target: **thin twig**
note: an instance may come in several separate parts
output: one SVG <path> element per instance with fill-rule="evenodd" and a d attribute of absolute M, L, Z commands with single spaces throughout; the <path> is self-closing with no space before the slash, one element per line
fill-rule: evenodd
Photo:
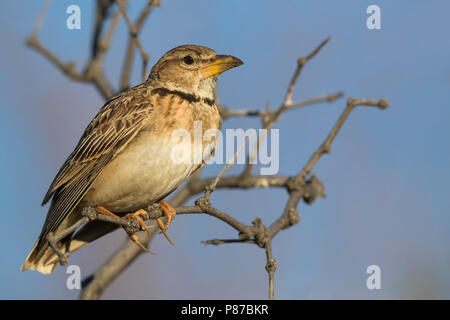
<path fill-rule="evenodd" d="M 31 37 L 37 37 L 37 33 L 41 26 L 45 18 L 46 13 L 51 2 L 51 0 L 46 0 L 39 16 L 33 29 L 31 33 Z"/>
<path fill-rule="evenodd" d="M 293 106 L 292 99 L 293 90 L 304 66 L 307 62 L 317 55 L 317 54 L 331 38 L 328 37 L 306 57 L 300 57 L 297 61 L 297 66 L 288 86 L 288 88 L 282 104 L 275 111 L 270 111 L 267 103 L 265 115 L 264 113 L 261 117 L 264 130 L 262 136 L 258 137 L 256 144 L 253 151 L 249 153 L 248 160 L 242 175 L 245 176 L 250 174 L 253 166 L 253 162 L 251 156 L 255 155 L 258 151 L 261 143 L 266 139 L 268 133 L 276 122 L 280 119 L 281 114 L 289 109 L 294 109 L 309 104 L 309 102 L 300 102 Z M 326 101 L 333 101 L 342 96 L 341 91 L 333 96 L 329 95 L 325 97 Z M 318 98 L 317 102 L 322 102 L 324 98 Z"/>
<path fill-rule="evenodd" d="M 128 26 L 129 27 L 130 35 L 134 43 L 139 50 L 142 60 L 143 64 L 142 71 L 142 82 L 145 82 L 147 73 L 147 68 L 149 60 L 149 56 L 146 52 L 138 36 L 138 32 L 127 14 L 125 5 L 126 1 L 122 0 L 118 0 L 119 7 L 122 14 L 123 15 Z"/>
<path fill-rule="evenodd" d="M 132 68 L 134 59 L 134 53 L 135 47 L 138 47 L 142 58 L 142 81 L 144 82 L 147 75 L 147 68 L 150 57 L 145 51 L 138 37 L 144 24 L 151 12 L 152 12 L 153 8 L 161 6 L 160 0 L 148 0 L 146 5 L 141 12 L 135 24 L 132 23 L 130 19 L 126 13 L 125 5 L 120 1 L 118 2 L 120 7 L 126 21 L 130 32 L 130 36 L 125 59 L 124 64 L 122 69 L 122 73 L 120 83 L 120 90 L 122 91 L 129 88 Z"/>
<path fill-rule="evenodd" d="M 222 118 L 226 119 L 234 117 L 268 117 L 273 118 L 274 110 L 262 110 L 240 109 L 231 109 L 227 107 L 222 105 L 220 108 Z M 285 111 L 290 111 L 295 109 L 325 102 L 333 102 L 341 97 L 345 94 L 341 91 L 336 93 L 308 99 L 300 101 L 293 103 L 286 108 Z"/>
<path fill-rule="evenodd" d="M 270 300 L 274 300 L 274 275 L 277 268 L 277 264 L 275 259 L 272 256 L 272 254 L 271 241 L 268 241 L 265 247 L 267 263 L 265 268 L 268 274 L 269 284 L 269 298 Z"/>
<path fill-rule="evenodd" d="M 331 39 L 332 38 L 328 37 L 314 50 L 308 55 L 306 57 L 302 57 L 298 59 L 297 63 L 297 67 L 292 77 L 289 85 L 284 99 L 283 106 L 287 107 L 288 105 L 292 104 L 292 98 L 293 90 L 302 70 L 305 64 L 315 56 L 317 55 L 317 54 Z M 282 108 L 280 108 L 280 113 L 282 112 Z"/>
<path fill-rule="evenodd" d="M 251 239 L 214 239 L 210 240 L 206 240 L 200 242 L 203 244 L 208 245 L 215 245 L 215 246 L 223 244 L 240 243 L 244 243 L 255 244 L 256 242 L 255 240 Z"/>
<path fill-rule="evenodd" d="M 86 65 L 85 71 L 81 73 L 77 71 L 75 63 L 73 62 L 64 63 L 58 58 L 48 49 L 41 44 L 37 36 L 37 30 L 42 25 L 48 5 L 48 0 L 44 5 L 41 15 L 38 19 L 34 29 L 27 40 L 27 44 L 41 54 L 51 62 L 56 68 L 60 70 L 70 78 L 73 80 L 82 82 L 91 83 L 97 88 L 106 101 L 114 95 L 114 91 L 105 76 L 100 62 L 96 60 L 96 56 L 92 56 Z"/>
<path fill-rule="evenodd" d="M 358 106 L 372 106 L 377 107 L 381 109 L 386 109 L 389 104 L 387 99 L 375 100 L 362 99 L 352 98 L 347 99 L 347 105 L 334 126 L 326 139 L 322 144 L 316 151 L 309 160 L 297 176 L 296 179 L 304 179 L 310 173 L 312 169 L 319 159 L 323 154 L 331 152 L 331 145 L 334 139 L 341 128 L 343 124 L 351 112 Z"/>
<path fill-rule="evenodd" d="M 255 135 L 256 131 L 253 131 L 250 135 L 246 137 L 246 139 L 239 148 L 231 159 L 229 159 L 226 165 L 217 176 L 214 180 L 209 186 L 205 188 L 205 197 L 209 199 L 211 193 L 215 190 L 216 186 L 219 181 L 223 176 L 228 169 L 233 165 L 235 160 L 239 154 L 245 147 L 253 136 Z"/>
<path fill-rule="evenodd" d="M 114 34 L 120 20 L 120 15 L 121 15 L 119 10 L 117 10 L 114 14 L 111 23 L 110 27 L 107 33 L 103 39 L 95 40 L 94 43 L 97 43 L 95 51 L 96 60 L 101 61 L 103 61 L 104 56 L 107 51 L 109 48 Z"/>

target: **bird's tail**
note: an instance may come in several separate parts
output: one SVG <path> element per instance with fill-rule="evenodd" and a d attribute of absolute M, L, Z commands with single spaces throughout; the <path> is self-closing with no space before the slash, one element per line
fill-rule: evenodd
<path fill-rule="evenodd" d="M 40 239 L 38 239 L 30 252 L 21 268 L 21 271 L 30 270 L 36 270 L 44 274 L 49 274 L 53 272 L 56 267 L 58 263 L 58 258 L 56 254 L 47 242 L 44 243 L 39 246 Z M 64 241 L 58 243 L 58 247 L 62 252 L 66 251 L 63 249 L 65 248 Z"/>
<path fill-rule="evenodd" d="M 85 225 L 72 237 L 68 236 L 59 242 L 57 243 L 57 247 L 63 254 L 68 252 L 70 254 L 102 236 L 117 229 L 116 225 L 110 223 L 99 221 L 91 221 Z M 57 255 L 47 242 L 38 247 L 39 239 L 38 239 L 21 268 L 22 271 L 29 270 L 35 270 L 45 274 L 51 274 L 59 263 L 59 260 Z"/>

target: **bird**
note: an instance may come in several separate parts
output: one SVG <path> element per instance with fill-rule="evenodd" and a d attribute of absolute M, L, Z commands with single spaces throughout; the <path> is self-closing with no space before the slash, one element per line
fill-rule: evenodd
<path fill-rule="evenodd" d="M 60 169 L 44 197 L 42 205 L 51 202 L 41 233 L 20 270 L 36 270 L 44 274 L 52 274 L 59 262 L 57 254 L 48 241 L 49 234 L 57 235 L 77 223 L 83 217 L 82 208 L 93 207 L 100 214 L 138 220 L 143 230 L 147 230 L 143 218 L 144 209 L 153 204 L 159 204 L 162 212 L 167 218 L 166 224 L 158 219 L 158 225 L 171 243 L 166 231 L 175 216 L 175 211 L 164 199 L 190 177 L 211 158 L 218 143 L 216 136 L 202 140 L 188 139 L 190 146 L 200 143 L 202 148 L 201 161 L 175 161 L 179 144 L 172 136 L 176 130 L 182 129 L 194 136 L 194 124 L 200 122 L 202 132 L 212 129 L 220 130 L 222 122 L 218 106 L 214 99 L 218 76 L 225 71 L 243 64 L 242 60 L 230 55 L 220 55 L 210 48 L 197 45 L 183 45 L 171 49 L 161 57 L 153 67 L 146 81 L 116 95 L 106 102 L 86 128 L 77 145 Z M 91 221 L 58 242 L 56 246 L 61 253 L 69 254 L 119 227 L 110 223 L 95 220 Z M 138 240 L 137 235 L 129 234 L 130 239 L 144 250 L 149 251 Z M 194 148 L 186 148 L 188 155 L 192 160 Z"/>

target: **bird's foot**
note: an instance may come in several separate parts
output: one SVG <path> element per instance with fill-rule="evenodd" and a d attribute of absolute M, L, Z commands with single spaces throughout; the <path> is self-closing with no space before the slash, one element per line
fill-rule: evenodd
<path fill-rule="evenodd" d="M 111 216 L 117 218 L 134 219 L 138 221 L 143 231 L 144 230 L 145 231 L 150 235 L 149 229 L 148 228 L 145 222 L 142 218 L 141 215 L 147 214 L 146 210 L 141 209 L 135 212 L 126 214 L 125 216 L 121 217 L 118 216 L 107 209 L 101 206 L 97 206 L 96 208 L 97 212 L 104 215 Z M 138 237 L 134 234 L 127 232 L 128 235 L 131 241 L 132 241 L 139 247 L 143 250 L 151 254 L 153 254 L 153 252 L 152 252 L 139 242 Z"/>
<path fill-rule="evenodd" d="M 158 225 L 161 230 L 161 232 L 172 245 L 174 245 L 174 243 L 167 234 L 166 231 L 168 228 L 171 222 L 176 215 L 176 210 L 165 201 L 164 200 L 159 203 L 160 205 L 160 209 L 162 212 L 167 218 L 167 222 L 164 224 L 161 219 L 161 218 L 156 219 L 156 221 Z"/>

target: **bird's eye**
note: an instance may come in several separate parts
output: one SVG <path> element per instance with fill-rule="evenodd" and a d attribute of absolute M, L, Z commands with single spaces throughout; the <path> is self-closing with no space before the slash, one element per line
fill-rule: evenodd
<path fill-rule="evenodd" d="M 183 60 L 185 64 L 189 65 L 193 64 L 194 60 L 190 55 L 188 55 L 184 57 Z"/>

